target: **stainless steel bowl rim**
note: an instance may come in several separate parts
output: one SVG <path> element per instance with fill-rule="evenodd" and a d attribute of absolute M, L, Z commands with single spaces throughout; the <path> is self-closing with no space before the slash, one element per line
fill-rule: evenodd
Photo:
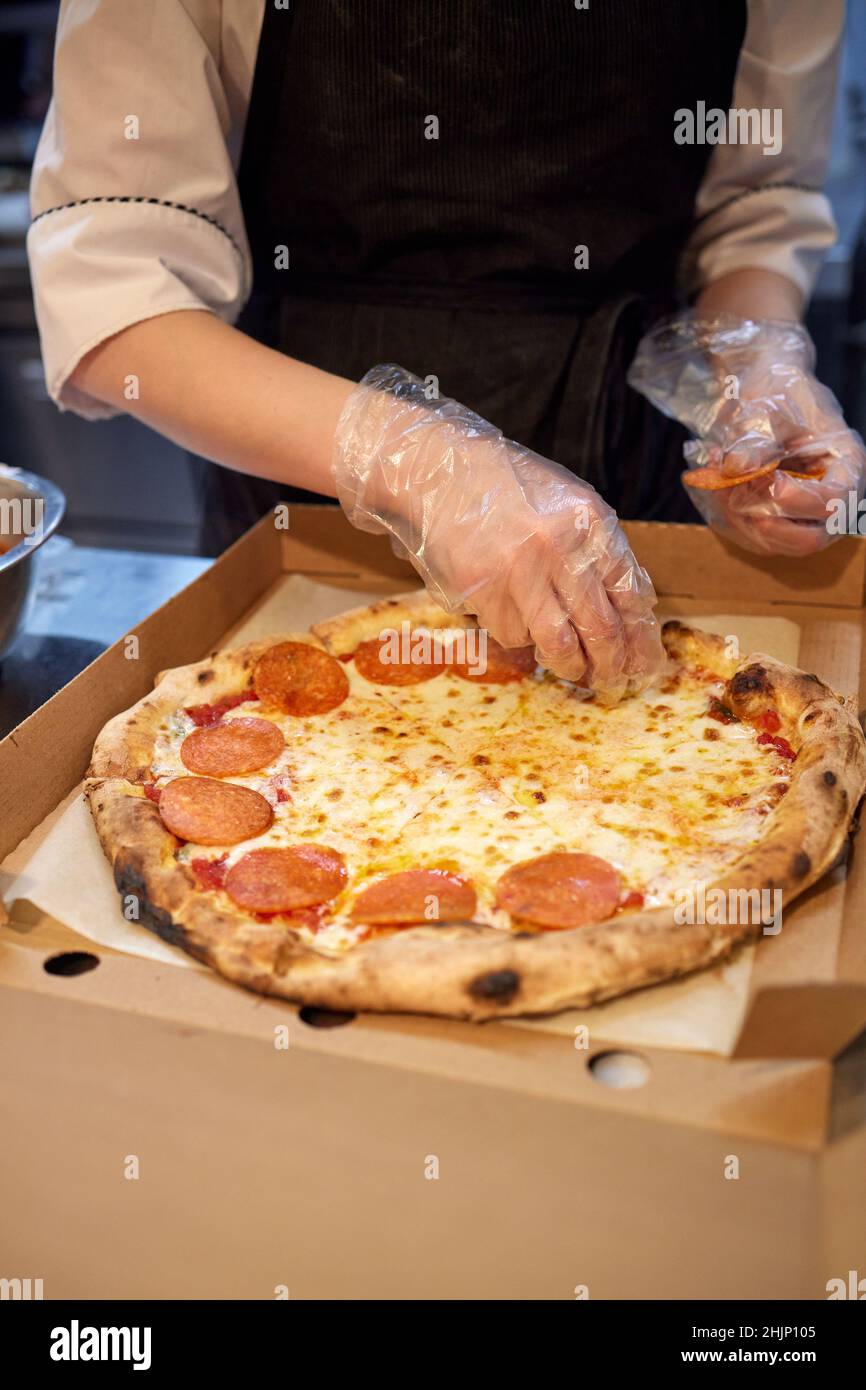
<path fill-rule="evenodd" d="M 39 475 L 17 467 L 0 466 L 0 484 L 5 480 L 19 484 L 24 491 L 42 498 L 44 507 L 39 540 L 22 540 L 6 552 L 0 554 L 0 574 L 24 560 L 42 545 L 56 529 L 62 519 L 65 509 L 65 496 L 57 486 Z"/>

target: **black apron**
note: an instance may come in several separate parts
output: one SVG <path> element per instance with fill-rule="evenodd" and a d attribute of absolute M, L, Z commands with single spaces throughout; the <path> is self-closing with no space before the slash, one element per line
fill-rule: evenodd
<path fill-rule="evenodd" d="M 239 175 L 240 192 L 254 261 L 254 293 L 239 326 L 271 346 L 323 369 L 357 380 L 376 362 L 397 362 L 481 414 L 511 436 L 588 480 L 624 517 L 699 520 L 681 485 L 683 431 L 625 385 L 625 374 L 638 340 L 652 321 L 675 306 L 674 265 L 693 224 L 695 198 L 712 147 L 674 143 L 674 113 L 678 108 L 728 107 L 745 25 L 745 0 L 592 0 L 586 10 L 564 0 L 295 0 L 285 9 L 267 0 Z M 207 473 L 205 549 L 214 554 L 282 498 L 309 495 L 211 465 Z M 587 247 L 588 266 L 576 269 L 581 247 Z"/>

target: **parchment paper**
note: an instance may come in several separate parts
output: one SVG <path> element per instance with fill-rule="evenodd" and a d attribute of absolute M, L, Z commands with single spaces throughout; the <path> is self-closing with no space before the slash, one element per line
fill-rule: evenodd
<path fill-rule="evenodd" d="M 29 904 L 38 909 L 100 946 L 184 968 L 205 968 L 122 915 L 110 868 L 102 853 L 80 788 L 0 866 L 0 890 L 13 920 Z M 567 1012 L 551 1018 L 512 1021 L 512 1025 L 571 1037 L 578 1026 L 585 1026 L 593 1043 L 600 1040 L 624 1046 L 662 1047 L 730 1055 L 739 1033 L 748 995 L 754 947 L 746 947 L 726 965 L 621 998 L 588 1010 Z M 382 597 L 316 583 L 298 575 L 280 580 L 240 625 L 227 634 L 224 646 L 234 646 L 270 633 L 305 630 L 311 623 Z M 784 618 L 721 614 L 688 619 L 707 630 L 738 638 L 741 652 L 761 651 L 796 665 L 800 629 Z"/>

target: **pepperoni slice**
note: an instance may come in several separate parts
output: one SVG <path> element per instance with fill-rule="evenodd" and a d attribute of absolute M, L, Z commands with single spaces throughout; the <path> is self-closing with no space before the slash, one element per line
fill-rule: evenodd
<path fill-rule="evenodd" d="M 554 852 L 514 865 L 505 872 L 497 884 L 496 905 L 516 918 L 542 927 L 555 928 L 571 928 L 601 921 L 613 914 L 620 900 L 620 876 L 611 864 L 596 856 L 579 853 Z"/>
<path fill-rule="evenodd" d="M 487 634 L 485 643 L 482 637 L 478 663 L 454 663 L 451 668 L 457 675 L 472 682 L 502 684 L 520 680 L 533 672 L 537 664 L 533 647 L 506 649 Z"/>
<path fill-rule="evenodd" d="M 209 727 L 198 727 L 186 737 L 181 745 L 180 756 L 185 767 L 193 773 L 214 777 L 244 774 L 257 770 L 271 763 L 285 747 L 285 740 L 279 728 L 271 721 L 255 717 L 240 717 Z"/>
<path fill-rule="evenodd" d="M 257 662 L 254 674 L 255 690 L 263 702 L 291 715 L 305 716 L 325 713 L 339 706 L 348 697 L 349 685 L 345 671 L 336 659 L 320 649 L 304 643 L 286 642 L 271 647 Z"/>
<path fill-rule="evenodd" d="M 356 670 L 370 682 L 391 686 L 414 685 L 431 679 L 443 671 L 446 664 L 442 656 L 442 647 L 434 644 L 428 635 L 426 643 L 421 640 L 427 631 L 415 630 L 419 640 L 400 641 L 396 644 L 386 638 L 371 639 L 360 644 L 354 654 Z"/>
<path fill-rule="evenodd" d="M 264 848 L 244 854 L 230 869 L 225 880 L 225 888 L 230 897 L 240 906 L 250 911 L 266 913 L 285 912 L 320 905 L 333 899 L 342 889 L 347 879 L 347 872 L 342 856 L 331 848 L 312 844 L 285 848 Z"/>
<path fill-rule="evenodd" d="M 817 464 L 808 471 L 803 471 L 790 465 L 780 464 L 780 470 L 786 473 L 790 477 L 801 480 L 821 481 L 824 477 L 828 470 L 830 464 Z"/>
<path fill-rule="evenodd" d="M 694 489 L 703 490 L 723 490 L 750 482 L 774 472 L 779 467 L 779 459 L 775 458 L 772 462 L 767 462 L 749 471 L 743 472 L 733 471 L 711 463 L 686 472 L 681 476 L 684 484 Z"/>
<path fill-rule="evenodd" d="M 807 441 L 803 441 L 799 448 L 793 446 L 792 451 L 780 465 L 780 469 L 794 478 L 819 481 L 824 477 L 837 455 L 834 449 L 817 451 L 809 446 Z"/>
<path fill-rule="evenodd" d="M 393 874 L 372 884 L 359 895 L 351 910 L 353 920 L 375 925 L 403 925 L 451 921 L 473 917 L 476 906 L 475 888 L 465 879 L 448 871 L 433 869 L 413 869 Z"/>
<path fill-rule="evenodd" d="M 204 845 L 228 845 L 250 838 L 261 833 L 271 825 L 273 813 L 269 802 L 257 792 L 248 788 L 200 777 L 180 777 L 171 781 L 162 789 L 159 804 L 159 813 L 168 830 L 181 839 Z"/>

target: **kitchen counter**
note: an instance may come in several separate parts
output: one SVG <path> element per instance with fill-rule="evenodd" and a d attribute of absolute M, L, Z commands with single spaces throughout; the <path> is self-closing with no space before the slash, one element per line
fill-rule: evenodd
<path fill-rule="evenodd" d="M 0 738 L 5 736 L 123 634 L 203 572 L 212 561 L 204 558 L 77 546 L 62 536 L 51 537 L 35 556 L 38 568 L 33 603 L 22 633 L 11 652 L 0 662 Z"/>

